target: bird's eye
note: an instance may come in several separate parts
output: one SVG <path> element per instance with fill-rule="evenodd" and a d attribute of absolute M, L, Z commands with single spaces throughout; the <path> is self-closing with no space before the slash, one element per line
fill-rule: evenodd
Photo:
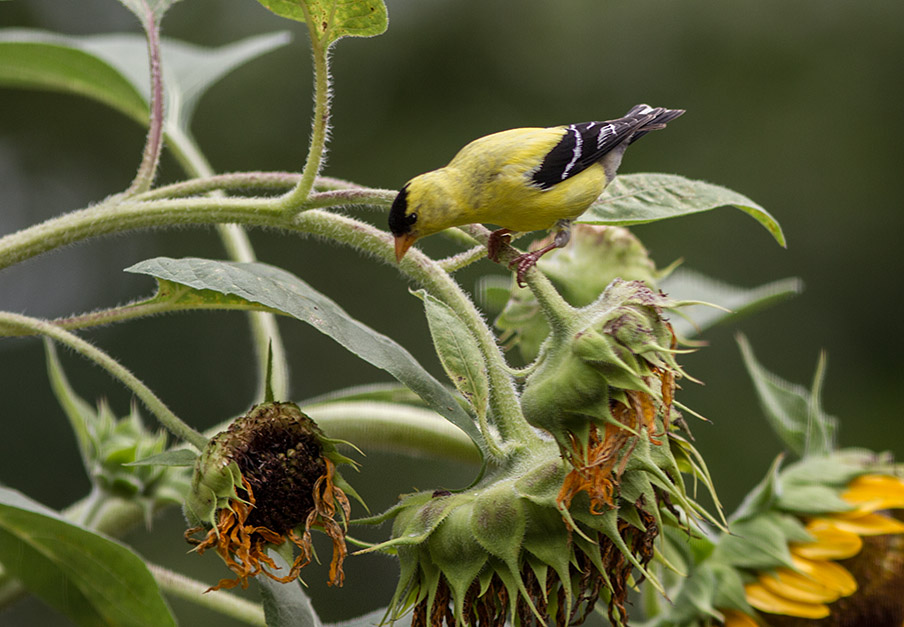
<path fill-rule="evenodd" d="M 406 216 L 406 220 L 407 224 L 412 225 L 417 221 L 418 217 L 417 213 L 413 212 Z"/>

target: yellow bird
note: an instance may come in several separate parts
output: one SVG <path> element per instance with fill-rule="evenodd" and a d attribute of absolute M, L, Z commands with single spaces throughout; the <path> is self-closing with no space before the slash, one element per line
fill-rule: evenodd
<path fill-rule="evenodd" d="M 545 248 L 521 255 L 509 265 L 517 267 L 517 279 L 520 286 L 524 274 L 544 253 L 569 243 L 571 223 L 589 208 L 615 176 L 624 152 L 628 145 L 649 131 L 661 129 L 685 111 L 677 109 L 653 108 L 640 103 L 621 118 L 603 122 L 590 122 L 545 128 L 520 128 L 499 132 L 478 139 L 463 147 L 447 166 L 415 177 L 403 186 L 393 203 L 389 215 L 389 228 L 395 238 L 395 256 L 399 262 L 416 240 L 447 228 L 474 223 L 487 223 L 502 227 L 492 233 L 488 246 L 488 256 L 495 261 L 504 240 L 511 233 L 558 228 L 553 243 Z"/>

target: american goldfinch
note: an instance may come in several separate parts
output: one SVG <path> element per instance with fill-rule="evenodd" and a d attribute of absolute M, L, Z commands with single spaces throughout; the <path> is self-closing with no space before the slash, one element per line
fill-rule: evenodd
<path fill-rule="evenodd" d="M 393 202 L 389 215 L 389 228 L 395 239 L 395 256 L 399 262 L 416 240 L 447 228 L 473 223 L 488 223 L 502 227 L 493 233 L 488 244 L 489 257 L 495 261 L 501 246 L 510 233 L 558 228 L 553 243 L 539 250 L 519 256 L 509 265 L 517 267 L 517 278 L 520 285 L 524 274 L 545 252 L 569 243 L 571 222 L 584 213 L 613 179 L 628 145 L 649 131 L 661 129 L 685 111 L 678 109 L 653 108 L 640 103 L 621 118 L 603 122 L 588 122 L 545 128 L 520 128 L 503 131 L 480 138 L 463 147 L 447 166 L 415 177 L 405 184 Z"/>

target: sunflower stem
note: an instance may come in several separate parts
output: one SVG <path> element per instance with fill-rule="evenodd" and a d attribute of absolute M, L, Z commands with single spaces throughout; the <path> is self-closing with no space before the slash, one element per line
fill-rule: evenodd
<path fill-rule="evenodd" d="M 312 19 L 306 4 L 298 3 L 305 15 L 305 20 L 309 33 L 314 64 L 314 112 L 309 150 L 302 173 L 301 178 L 295 188 L 282 198 L 283 206 L 287 209 L 293 209 L 307 200 L 313 187 L 315 179 L 319 173 L 323 160 L 329 128 L 329 110 L 330 86 L 328 48 L 318 35 L 317 27 Z"/>
<path fill-rule="evenodd" d="M 161 590 L 167 594 L 187 601 L 242 622 L 252 625 L 267 627 L 264 612 L 261 606 L 234 595 L 221 590 L 206 591 L 210 587 L 203 583 L 155 564 L 146 562 L 147 566 Z"/>
<path fill-rule="evenodd" d="M 207 438 L 177 417 L 148 387 L 117 361 L 101 350 L 70 332 L 55 326 L 49 322 L 12 313 L 0 312 L 0 328 L 6 327 L 26 329 L 36 334 L 45 336 L 69 347 L 99 365 L 129 388 L 173 435 L 191 444 L 200 451 L 206 446 Z"/>

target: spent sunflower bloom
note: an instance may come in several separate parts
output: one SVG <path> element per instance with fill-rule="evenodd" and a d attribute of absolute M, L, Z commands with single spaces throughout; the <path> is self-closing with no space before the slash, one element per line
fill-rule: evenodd
<path fill-rule="evenodd" d="M 393 521 L 392 539 L 366 550 L 388 552 L 399 557 L 401 576 L 386 617 L 391 622 L 410 615 L 414 626 L 467 625 L 500 625 L 581 624 L 599 603 L 606 606 L 611 623 L 627 623 L 627 593 L 642 580 L 662 591 L 662 585 L 650 569 L 663 529 L 674 528 L 691 535 L 700 517 L 720 524 L 689 496 L 684 486 L 683 471 L 712 488 L 701 458 L 678 430 L 682 422 L 674 401 L 677 378 L 683 375 L 676 361 L 675 337 L 663 312 L 675 304 L 642 282 L 616 279 L 588 306 L 577 309 L 547 293 L 551 333 L 537 365 L 526 378 L 520 396 L 520 414 L 529 426 L 497 444 L 498 452 L 478 484 L 457 493 L 437 489 L 408 495 L 389 511 L 368 522 Z"/>
<path fill-rule="evenodd" d="M 611 505 L 594 504 L 586 491 L 575 495 L 564 508 L 559 496 L 571 469 L 553 441 L 539 442 L 504 469 L 498 469 L 471 488 L 457 493 L 441 490 L 411 494 L 377 520 L 393 519 L 392 539 L 371 549 L 396 554 L 402 572 L 386 618 L 392 623 L 411 613 L 412 626 L 469 625 L 504 625 L 581 624 L 601 602 L 613 624 L 626 624 L 628 617 L 626 603 L 628 591 L 644 579 L 661 587 L 647 566 L 657 553 L 657 541 L 663 526 L 689 528 L 671 514 L 675 506 L 697 511 L 685 492 L 676 461 L 669 451 L 669 444 L 652 445 L 642 429 L 642 440 L 631 450 L 621 451 L 628 456 L 618 481 L 611 486 Z"/>
<path fill-rule="evenodd" d="M 196 462 L 190 491 L 182 509 L 190 526 L 185 536 L 199 554 L 213 548 L 236 575 L 235 579 L 224 579 L 211 589 L 246 587 L 250 578 L 260 574 L 283 583 L 292 582 L 312 559 L 311 530 L 318 527 L 331 539 L 333 548 L 328 581 L 329 585 L 342 585 L 344 579 L 343 564 L 346 555 L 345 532 L 350 510 L 347 493 L 358 497 L 337 471 L 337 465 L 354 463 L 336 450 L 336 442 L 325 437 L 317 425 L 294 404 L 285 402 L 267 402 L 256 406 L 211 440 Z M 277 565 L 267 554 L 267 548 L 280 546 L 290 541 L 299 551 L 286 575 L 276 575 Z M 198 532 L 205 534 L 201 540 L 193 538 Z"/>

